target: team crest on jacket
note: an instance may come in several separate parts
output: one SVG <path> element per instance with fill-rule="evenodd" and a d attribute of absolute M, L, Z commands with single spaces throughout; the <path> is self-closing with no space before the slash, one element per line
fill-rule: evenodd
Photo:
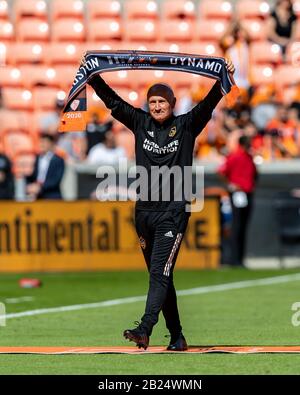
<path fill-rule="evenodd" d="M 141 248 L 144 249 L 146 248 L 146 242 L 141 236 L 139 239 Z"/>
<path fill-rule="evenodd" d="M 176 126 L 175 126 L 173 127 L 172 127 L 169 133 L 169 137 L 174 137 L 176 133 Z"/>

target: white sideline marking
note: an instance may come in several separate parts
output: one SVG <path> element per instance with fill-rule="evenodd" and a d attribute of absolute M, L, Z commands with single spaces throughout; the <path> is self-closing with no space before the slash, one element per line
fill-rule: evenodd
<path fill-rule="evenodd" d="M 300 273 L 296 273 L 294 274 L 251 280 L 208 286 L 193 288 L 185 290 L 177 291 L 177 295 L 180 296 L 203 294 L 226 291 L 226 290 L 241 289 L 256 286 L 270 285 L 295 281 L 300 281 Z M 146 300 L 146 296 L 138 296 L 134 297 L 130 297 L 110 300 L 99 302 L 73 305 L 31 310 L 22 312 L 6 314 L 6 319 L 17 318 L 52 313 L 71 311 L 119 305 L 138 302 Z"/>

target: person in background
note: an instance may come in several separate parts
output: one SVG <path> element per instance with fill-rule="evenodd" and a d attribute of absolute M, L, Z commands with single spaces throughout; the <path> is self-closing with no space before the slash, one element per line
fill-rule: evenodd
<path fill-rule="evenodd" d="M 99 143 L 92 147 L 87 157 L 87 163 L 90 164 L 117 165 L 120 158 L 126 158 L 126 153 L 123 147 L 117 147 L 114 134 L 109 130 L 105 135 L 103 143 Z"/>
<path fill-rule="evenodd" d="M 268 39 L 273 42 L 279 45 L 284 59 L 286 51 L 288 44 L 294 40 L 295 36 L 296 25 L 297 17 L 293 10 L 293 4 L 291 0 L 277 0 L 275 7 L 269 18 L 267 22 L 267 31 Z"/>
<path fill-rule="evenodd" d="M 236 68 L 235 75 L 235 80 L 237 85 L 243 94 L 243 91 L 248 92 L 251 87 L 249 79 L 250 64 L 249 53 L 249 46 L 250 38 L 247 31 L 243 27 L 240 22 L 234 19 L 229 25 L 225 33 L 221 39 L 219 44 L 224 53 L 224 56 L 232 61 Z"/>
<path fill-rule="evenodd" d="M 27 179 L 27 187 L 26 189 L 29 199 L 33 200 L 40 199 L 62 199 L 60 188 L 60 184 L 62 180 L 65 166 L 64 161 L 61 157 L 55 154 L 55 139 L 54 135 L 43 133 L 40 138 L 40 152 L 36 159 L 33 172 Z"/>
<path fill-rule="evenodd" d="M 90 122 L 87 123 L 86 133 L 87 145 L 87 154 L 89 153 L 92 148 L 96 145 L 105 141 L 105 134 L 112 129 L 113 123 L 112 119 L 107 122 L 103 123 L 100 122 L 99 116 L 97 112 L 93 112 Z"/>
<path fill-rule="evenodd" d="M 10 200 L 14 198 L 14 179 L 11 167 L 11 163 L 8 157 L 4 154 L 0 152 L 0 199 L 3 200 Z"/>
<path fill-rule="evenodd" d="M 53 135 L 57 135 L 61 112 L 64 107 L 64 100 L 58 99 L 57 99 L 55 103 L 54 111 L 47 113 L 41 118 L 39 128 L 45 133 Z"/>
<path fill-rule="evenodd" d="M 257 169 L 249 152 L 250 148 L 250 139 L 246 136 L 241 136 L 239 139 L 239 143 L 238 147 L 235 151 L 228 155 L 225 161 L 218 169 L 218 173 L 225 178 L 230 196 L 232 210 L 231 243 L 231 263 L 233 266 L 240 267 L 244 265 L 246 233 L 249 220 L 252 209 L 253 195 L 257 178 Z"/>

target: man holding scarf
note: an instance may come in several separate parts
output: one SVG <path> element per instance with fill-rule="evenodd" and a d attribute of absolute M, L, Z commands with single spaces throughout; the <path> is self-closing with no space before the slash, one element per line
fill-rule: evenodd
<path fill-rule="evenodd" d="M 171 337 L 170 343 L 167 349 L 173 351 L 183 351 L 187 349 L 187 344 L 183 334 L 178 311 L 176 293 L 173 281 L 173 271 L 179 250 L 188 222 L 190 214 L 186 209 L 188 201 L 183 198 L 178 200 L 171 196 L 169 200 L 161 199 L 162 186 L 159 179 L 153 180 L 148 177 L 148 199 L 136 201 L 135 224 L 137 233 L 147 266 L 150 278 L 145 312 L 136 328 L 125 330 L 123 334 L 125 338 L 136 343 L 137 347 L 146 349 L 154 326 L 158 321 L 160 311 L 162 311 Z M 97 73 L 88 82 L 111 112 L 113 117 L 122 123 L 134 133 L 136 142 L 135 147 L 136 165 L 145 168 L 149 176 L 152 167 L 166 167 L 171 169 L 175 166 L 183 171 L 185 166 L 192 166 L 194 143 L 197 136 L 202 130 L 210 119 L 214 109 L 222 97 L 220 81 L 216 82 L 204 100 L 199 103 L 189 112 L 176 117 L 173 112 L 176 101 L 173 91 L 167 84 L 156 84 L 150 87 L 147 94 L 149 113 L 134 107 L 118 96 Z M 226 69 L 230 74 L 234 73 L 234 67 L 231 61 L 226 60 Z M 160 192 L 158 199 L 151 199 L 153 191 Z M 171 183 L 174 191 L 178 187 L 176 177 Z M 83 57 L 80 66 L 85 66 L 87 60 Z"/>

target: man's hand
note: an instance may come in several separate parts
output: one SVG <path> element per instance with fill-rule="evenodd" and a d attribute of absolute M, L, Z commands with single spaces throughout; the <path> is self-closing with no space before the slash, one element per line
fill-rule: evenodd
<path fill-rule="evenodd" d="M 233 74 L 235 72 L 235 68 L 231 60 L 227 59 L 225 59 L 225 61 L 226 67 L 229 72 Z"/>

